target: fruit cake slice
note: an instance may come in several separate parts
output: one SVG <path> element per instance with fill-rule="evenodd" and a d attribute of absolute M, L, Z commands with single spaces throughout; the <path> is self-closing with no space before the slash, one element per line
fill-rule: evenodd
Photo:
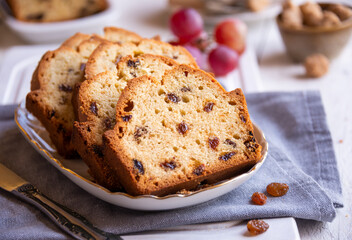
<path fill-rule="evenodd" d="M 102 136 L 105 131 L 110 129 L 114 126 L 116 113 L 115 106 L 122 91 L 130 79 L 141 76 L 146 75 L 152 76 L 156 78 L 161 78 L 165 71 L 177 65 L 175 61 L 166 57 L 151 55 L 141 55 L 135 58 L 128 56 L 121 59 L 117 66 L 117 74 L 108 71 L 97 75 L 94 79 L 84 81 L 80 86 L 76 96 L 72 97 L 77 99 L 78 120 L 74 124 L 72 141 L 76 149 L 79 154 L 89 167 L 89 172 L 99 184 L 113 191 L 118 190 L 120 186 L 119 182 L 105 161 L 102 152 Z"/>
<path fill-rule="evenodd" d="M 48 131 L 51 139 L 60 154 L 66 157 L 76 157 L 75 151 L 71 143 L 72 127 L 74 119 L 74 114 L 71 102 L 73 89 L 75 84 L 83 81 L 85 65 L 89 56 L 97 46 L 105 40 L 101 37 L 94 35 L 77 34 L 72 37 L 63 43 L 61 47 L 56 50 L 45 53 L 38 65 L 33 75 L 31 83 L 31 92 L 28 93 L 26 100 L 26 108 L 38 118 Z M 128 32 L 124 30 L 119 33 L 118 29 L 114 29 L 114 35 L 117 40 L 120 35 L 122 40 Z"/>
<path fill-rule="evenodd" d="M 86 79 L 92 79 L 96 75 L 102 72 L 109 71 L 116 72 L 116 65 L 122 57 L 127 55 L 131 55 L 135 57 L 142 54 L 151 54 L 165 56 L 173 59 L 177 62 L 181 64 L 186 64 L 194 67 L 198 67 L 194 59 L 190 53 L 184 48 L 180 46 L 173 46 L 167 43 L 153 39 L 144 39 L 136 43 L 129 42 L 121 45 L 116 43 L 104 43 L 99 46 L 92 54 L 88 60 L 86 68 L 85 75 Z"/>
<path fill-rule="evenodd" d="M 87 16 L 100 12 L 104 10 L 109 6 L 106 0 L 39 0 L 7 0 L 7 2 L 10 6 L 14 16 L 19 20 L 29 22 L 51 22 L 64 21 L 68 20 L 75 19 Z"/>
<path fill-rule="evenodd" d="M 213 183 L 233 176 L 242 171 L 247 170 L 261 159 L 261 147 L 256 141 L 253 135 L 253 127 L 247 109 L 245 98 L 240 88 L 227 93 L 213 77 L 201 70 L 182 65 L 166 72 L 161 81 L 145 76 L 129 81 L 126 88 L 122 92 L 116 107 L 116 124 L 113 130 L 106 131 L 103 136 L 104 144 L 104 155 L 112 170 L 128 193 L 134 195 L 151 194 L 160 196 L 176 192 L 182 189 L 190 190 L 196 187 L 199 183 Z"/>

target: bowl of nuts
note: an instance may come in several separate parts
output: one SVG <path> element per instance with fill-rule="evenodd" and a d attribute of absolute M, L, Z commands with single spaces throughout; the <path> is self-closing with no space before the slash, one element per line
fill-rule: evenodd
<path fill-rule="evenodd" d="M 352 6 L 333 3 L 321 3 L 307 2 L 301 5 L 296 5 L 290 1 L 286 1 L 283 5 L 283 11 L 277 16 L 276 21 L 279 29 L 288 54 L 295 62 L 303 62 L 307 56 L 314 54 L 323 54 L 330 60 L 337 57 L 342 51 L 348 42 L 352 31 Z"/>

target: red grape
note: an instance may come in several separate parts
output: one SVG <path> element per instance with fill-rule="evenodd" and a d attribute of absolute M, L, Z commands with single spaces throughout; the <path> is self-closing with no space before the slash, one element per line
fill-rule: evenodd
<path fill-rule="evenodd" d="M 210 66 L 216 76 L 223 76 L 227 74 L 233 70 L 238 66 L 239 55 L 235 51 L 228 47 L 223 45 L 218 45 L 217 47 L 212 50 L 209 54 L 208 58 Z"/>
<path fill-rule="evenodd" d="M 172 31 L 179 39 L 181 43 L 186 43 L 196 38 L 200 35 L 203 30 L 203 22 L 202 18 L 196 10 L 189 8 L 186 9 L 182 9 L 173 14 L 170 20 L 170 27 Z"/>
<path fill-rule="evenodd" d="M 216 42 L 227 46 L 231 48 L 241 55 L 244 51 L 245 50 L 246 42 L 247 27 L 242 21 L 235 19 L 228 19 L 218 24 L 215 29 L 214 33 Z"/>
<path fill-rule="evenodd" d="M 184 46 L 191 54 L 195 59 L 199 67 L 204 70 L 205 68 L 206 70 L 206 60 L 204 55 L 200 50 L 200 49 L 196 47 L 189 44 L 184 45 Z"/>

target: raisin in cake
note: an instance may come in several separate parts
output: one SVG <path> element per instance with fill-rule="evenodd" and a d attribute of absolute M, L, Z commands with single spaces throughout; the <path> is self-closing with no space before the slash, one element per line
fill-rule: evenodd
<path fill-rule="evenodd" d="M 253 127 L 248 113 L 245 99 L 241 90 L 237 89 L 228 93 L 221 87 L 217 81 L 204 71 L 181 65 L 166 72 L 161 81 L 145 76 L 130 80 L 121 94 L 116 107 L 116 124 L 113 130 L 106 131 L 103 136 L 104 146 L 104 155 L 112 170 L 128 193 L 134 195 L 146 194 L 163 195 L 174 193 L 182 189 L 190 190 L 194 188 L 201 182 L 213 183 L 233 176 L 244 170 L 248 169 L 261 159 L 261 147 L 256 141 L 253 135 Z"/>
<path fill-rule="evenodd" d="M 44 0 L 7 0 L 8 3 L 14 15 L 18 20 L 32 22 L 48 22 L 63 21 L 88 16 L 102 11 L 106 9 L 108 5 L 106 0 Z"/>
<path fill-rule="evenodd" d="M 45 127 L 49 133 L 51 139 L 60 154 L 66 157 L 75 157 L 75 152 L 71 143 L 72 127 L 74 119 L 74 114 L 71 102 L 73 89 L 75 84 L 83 81 L 85 65 L 88 58 L 95 48 L 101 43 L 106 40 L 99 36 L 93 35 L 77 34 L 72 37 L 63 43 L 61 47 L 56 50 L 47 52 L 40 61 L 33 75 L 31 83 L 31 92 L 27 94 L 26 103 L 26 108 L 37 117 Z M 117 28 L 114 34 L 116 40 L 120 35 L 122 40 L 128 32 L 123 30 L 120 34 Z"/>
<path fill-rule="evenodd" d="M 141 54 L 151 54 L 165 56 L 173 59 L 177 62 L 181 64 L 186 64 L 194 67 L 198 67 L 194 59 L 190 53 L 184 48 L 180 46 L 173 46 L 167 43 L 160 41 L 152 39 L 144 39 L 136 43 L 129 42 L 121 45 L 116 43 L 104 43 L 99 46 L 92 54 L 89 59 L 87 63 L 86 70 L 86 79 L 90 79 L 101 72 L 110 71 L 116 72 L 116 65 L 121 58 L 122 57 L 128 55 L 137 56 Z"/>
<path fill-rule="evenodd" d="M 95 78 L 84 81 L 79 87 L 77 95 L 73 97 L 77 99 L 78 120 L 74 123 L 72 140 L 76 150 L 89 167 L 89 172 L 100 185 L 104 186 L 113 191 L 120 189 L 119 182 L 115 175 L 111 172 L 111 168 L 106 163 L 102 153 L 102 136 L 105 131 L 110 129 L 114 126 L 116 113 L 115 106 L 119 98 L 120 94 L 130 79 L 144 75 L 153 76 L 157 78 L 161 78 L 164 72 L 177 65 L 177 63 L 171 59 L 161 56 L 147 55 L 141 55 L 135 58 L 128 56 L 121 59 L 117 66 L 117 74 L 112 72 L 106 72 L 98 74 Z"/>

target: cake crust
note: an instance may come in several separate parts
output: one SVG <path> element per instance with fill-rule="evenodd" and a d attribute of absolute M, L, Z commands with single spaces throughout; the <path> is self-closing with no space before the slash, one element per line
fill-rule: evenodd
<path fill-rule="evenodd" d="M 190 53 L 186 49 L 181 46 L 173 46 L 167 43 L 153 39 L 143 39 L 138 42 L 127 42 L 122 44 L 114 43 L 110 43 L 106 42 L 100 45 L 96 49 L 91 55 L 88 60 L 86 68 L 85 75 L 86 79 L 91 79 L 98 74 L 107 71 L 116 72 L 116 65 L 120 60 L 122 56 L 131 55 L 132 57 L 136 57 L 142 54 L 150 54 L 163 56 L 168 57 L 174 60 L 180 64 L 186 64 L 198 68 L 196 62 Z"/>

